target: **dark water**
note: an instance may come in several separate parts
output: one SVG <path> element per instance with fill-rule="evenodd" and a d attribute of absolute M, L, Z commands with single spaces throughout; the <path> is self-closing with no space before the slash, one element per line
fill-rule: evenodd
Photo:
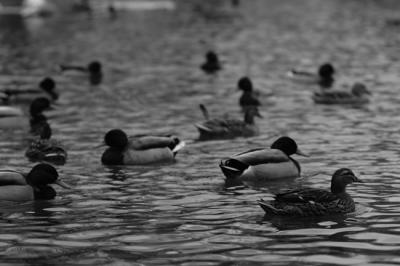
<path fill-rule="evenodd" d="M 33 265 L 73 264 L 80 265 L 278 265 L 400 265 L 400 174 L 399 57 L 400 38 L 398 26 L 385 22 L 397 18 L 400 5 L 397 1 L 347 0 L 321 1 L 257 0 L 243 1 L 238 9 L 229 7 L 229 1 L 176 1 L 176 10 L 120 11 L 116 20 L 110 20 L 106 12 L 100 11 L 102 1 L 90 18 L 85 14 L 72 14 L 65 10 L 49 19 L 0 17 L 0 83 L 2 87 L 18 84 L 35 86 L 40 77 L 50 75 L 56 78 L 61 95 L 59 109 L 51 117 L 54 137 L 63 141 L 69 149 L 68 164 L 58 168 L 63 180 L 75 185 L 74 191 L 58 190 L 58 197 L 54 201 L 19 204 L 3 204 L 0 222 L 0 258 L 2 264 Z M 260 198 L 270 199 L 277 190 L 298 185 L 329 188 L 330 174 L 339 167 L 349 167 L 360 174 L 365 183 L 352 186 L 348 190 L 358 203 L 357 212 L 344 217 L 326 217 L 318 219 L 267 219 L 255 201 Z M 243 188 L 227 188 L 218 166 L 220 158 L 246 149 L 267 146 L 280 135 L 291 135 L 312 158 L 298 158 L 303 168 L 303 178 L 260 186 L 253 183 Z M 188 141 L 187 147 L 178 155 L 176 164 L 164 166 L 106 168 L 99 162 L 103 149 L 96 148 L 106 131 L 119 126 L 131 134 L 151 132 L 174 132 Z M 262 133 L 257 137 L 230 141 L 192 142 L 197 136 L 193 123 L 203 120 L 197 104 L 205 103 L 214 115 L 228 113 L 239 116 L 235 83 L 244 74 L 250 75 L 262 95 L 264 119 L 258 121 Z M 294 83 L 285 77 L 285 72 L 292 67 L 312 69 L 324 61 L 332 61 L 338 70 L 339 86 L 347 86 L 356 81 L 364 81 L 373 93 L 372 102 L 361 108 L 315 105 L 311 99 L 313 87 Z M 0 142 L 0 165 L 5 168 L 27 170 L 33 165 L 24 158 L 27 132 L 2 130 Z M 85 77 L 77 75 L 61 75 L 56 68 L 58 63 L 86 63 L 94 59 L 104 62 L 105 82 L 99 87 L 90 87 Z M 225 63 L 223 71 L 215 78 L 206 77 L 198 68 L 207 49 L 217 49 Z"/>

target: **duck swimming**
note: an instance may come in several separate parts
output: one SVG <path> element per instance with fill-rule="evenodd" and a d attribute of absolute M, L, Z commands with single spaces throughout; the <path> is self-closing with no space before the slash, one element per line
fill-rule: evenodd
<path fill-rule="evenodd" d="M 9 106 L 0 106 L 0 129 L 16 129 L 20 128 L 22 129 L 30 127 L 30 132 L 34 135 L 38 135 L 42 132 L 41 127 L 47 123 L 47 118 L 43 114 L 44 111 L 52 109 L 50 101 L 46 98 L 41 97 L 36 99 L 32 101 L 29 112 L 31 117 L 27 117 L 21 109 L 17 107 Z"/>
<path fill-rule="evenodd" d="M 47 200 L 54 199 L 56 195 L 56 192 L 49 184 L 57 184 L 64 188 L 70 188 L 68 185 L 58 179 L 58 172 L 54 167 L 48 164 L 41 163 L 34 166 L 29 173 L 26 174 L 10 170 L 0 170 L 0 200 L 7 201 L 22 202 L 36 200 Z"/>
<path fill-rule="evenodd" d="M 331 63 L 325 63 L 319 67 L 318 72 L 317 74 L 303 71 L 293 70 L 292 70 L 288 72 L 288 76 L 293 79 L 296 80 L 308 83 L 313 83 L 317 84 L 323 89 L 327 89 L 332 87 L 335 80 L 334 79 L 335 69 Z"/>
<path fill-rule="evenodd" d="M 258 203 L 268 215 L 303 216 L 320 216 L 324 215 L 355 212 L 355 204 L 352 198 L 346 191 L 346 186 L 354 182 L 362 182 L 349 168 L 342 168 L 334 172 L 331 181 L 331 191 L 312 188 L 302 188 L 281 193 L 276 195 L 274 201 L 268 202 L 261 200 Z"/>
<path fill-rule="evenodd" d="M 207 140 L 224 139 L 228 139 L 238 137 L 249 137 L 254 136 L 258 134 L 259 130 L 254 121 L 255 116 L 262 117 L 256 107 L 250 108 L 246 108 L 244 116 L 244 120 L 233 119 L 227 118 L 218 118 L 210 119 L 206 107 L 202 104 L 200 104 L 200 108 L 202 111 L 206 121 L 195 125 L 199 132 L 199 140 Z"/>
<path fill-rule="evenodd" d="M 324 104 L 363 104 L 369 102 L 369 95 L 371 95 L 370 91 L 366 87 L 363 83 L 356 83 L 352 86 L 351 92 L 347 91 L 335 90 L 323 91 L 315 92 L 312 98 L 315 103 Z"/>
<path fill-rule="evenodd" d="M 208 51 L 206 54 L 206 62 L 201 65 L 201 69 L 207 74 L 214 74 L 218 71 L 222 69 L 222 67 L 217 54 L 213 51 Z"/>
<path fill-rule="evenodd" d="M 39 89 L 7 89 L 3 91 L 6 96 L 3 101 L 6 102 L 30 102 L 36 98 L 42 97 L 46 98 L 52 102 L 57 100 L 59 96 L 56 90 L 56 83 L 52 78 L 46 77 L 38 85 Z"/>
<path fill-rule="evenodd" d="M 249 107 L 258 107 L 261 105 L 259 101 L 256 93 L 253 89 L 253 85 L 251 81 L 248 77 L 244 77 L 240 78 L 237 85 L 239 90 L 244 91 L 239 99 L 239 104 L 242 108 L 242 110 L 244 110 Z"/>
<path fill-rule="evenodd" d="M 103 77 L 102 68 L 102 64 L 98 61 L 91 61 L 86 67 L 82 66 L 66 65 L 60 65 L 61 72 L 62 71 L 68 71 L 70 70 L 83 72 L 89 74 L 89 81 L 91 85 L 97 85 L 101 84 Z"/>
<path fill-rule="evenodd" d="M 306 156 L 308 156 L 300 151 L 295 141 L 289 137 L 284 136 L 276 140 L 269 149 L 254 149 L 234 155 L 224 160 L 223 159 L 219 165 L 226 178 L 237 178 L 243 181 L 260 181 L 277 180 L 285 178 L 299 177 L 301 170 L 300 165 L 297 161 L 290 157 L 290 155 L 295 154 Z"/>
<path fill-rule="evenodd" d="M 105 145 L 109 146 L 103 154 L 101 160 L 104 165 L 139 165 L 163 163 L 170 163 L 175 161 L 175 157 L 178 151 L 185 146 L 184 142 L 173 136 L 157 136 L 139 135 L 128 138 L 125 132 L 120 129 L 114 129 L 107 132 L 104 138 Z"/>
<path fill-rule="evenodd" d="M 58 141 L 51 138 L 52 133 L 50 125 L 46 123 L 41 130 L 40 138 L 32 141 L 30 145 L 25 154 L 28 159 L 33 162 L 39 161 L 43 161 L 51 163 L 58 165 L 62 165 L 65 164 L 67 157 L 67 153 L 63 145 Z"/>

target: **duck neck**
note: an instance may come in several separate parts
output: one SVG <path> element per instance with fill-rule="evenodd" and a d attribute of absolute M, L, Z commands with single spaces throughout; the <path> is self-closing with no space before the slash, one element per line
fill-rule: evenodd
<path fill-rule="evenodd" d="M 244 116 L 244 120 L 245 124 L 252 125 L 256 124 L 255 123 L 254 119 L 254 115 L 248 112 L 246 112 Z"/>
<path fill-rule="evenodd" d="M 346 192 L 346 187 L 344 185 L 335 183 L 332 183 L 331 186 L 331 192 L 334 194 L 345 194 Z"/>

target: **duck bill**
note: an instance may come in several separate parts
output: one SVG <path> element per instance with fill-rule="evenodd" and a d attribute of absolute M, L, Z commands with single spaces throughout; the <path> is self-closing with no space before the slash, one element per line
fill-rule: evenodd
<path fill-rule="evenodd" d="M 354 181 L 352 182 L 364 183 L 364 181 L 359 178 L 360 177 L 354 176 Z"/>
<path fill-rule="evenodd" d="M 295 154 L 306 157 L 310 157 L 311 156 L 303 152 L 299 149 L 297 149 L 297 152 L 296 150 Z"/>
<path fill-rule="evenodd" d="M 107 146 L 104 142 L 102 143 L 95 146 L 94 145 L 94 149 L 102 148 L 103 147 Z"/>
<path fill-rule="evenodd" d="M 64 182 L 60 180 L 58 180 L 54 183 L 62 187 L 63 188 L 68 189 L 72 189 L 72 187 Z"/>

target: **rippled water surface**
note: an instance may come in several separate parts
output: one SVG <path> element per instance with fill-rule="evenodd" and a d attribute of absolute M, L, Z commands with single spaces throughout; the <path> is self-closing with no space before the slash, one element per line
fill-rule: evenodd
<path fill-rule="evenodd" d="M 103 9 L 107 2 L 98 1 L 91 17 L 84 13 L 76 14 L 69 12 L 65 1 L 59 1 L 61 11 L 51 17 L 37 18 L 0 17 L 0 84 L 2 88 L 19 85 L 34 86 L 44 76 L 50 75 L 56 78 L 61 95 L 58 110 L 50 114 L 54 137 L 63 141 L 68 148 L 68 163 L 58 168 L 63 180 L 73 184 L 75 189 L 71 191 L 58 189 L 57 200 L 16 204 L 1 203 L 0 258 L 2 264 L 35 265 L 73 264 L 80 265 L 266 265 L 400 265 L 400 160 L 399 71 L 400 39 L 398 22 L 400 3 L 396 1 L 350 0 L 319 1 L 259 0 L 242 1 L 240 8 L 232 8 L 227 1 L 175 1 L 175 9 L 121 10 L 113 21 Z M 358 204 L 356 213 L 347 216 L 312 219 L 268 218 L 255 202 L 258 198 L 270 199 L 277 190 L 299 185 L 328 188 L 332 172 L 340 167 L 349 167 L 360 174 L 365 183 L 350 186 L 348 190 Z M 283 134 L 292 136 L 303 150 L 311 154 L 310 158 L 298 158 L 303 168 L 302 178 L 273 184 L 247 184 L 243 187 L 228 187 L 218 167 L 221 158 L 246 149 L 269 146 L 274 139 Z M 106 131 L 117 126 L 132 134 L 151 132 L 174 132 L 187 141 L 189 145 L 178 155 L 176 164 L 157 166 L 108 168 L 99 163 L 103 148 L 96 148 Z M 261 93 L 263 119 L 258 121 L 262 134 L 253 138 L 228 141 L 194 142 L 197 134 L 193 124 L 203 119 L 197 107 L 200 102 L 206 104 L 214 115 L 227 113 L 240 117 L 237 104 L 239 95 L 235 88 L 236 80 L 245 74 L 251 76 Z M 294 67 L 314 70 L 321 62 L 332 61 L 338 70 L 338 86 L 347 86 L 356 81 L 364 81 L 373 93 L 371 103 L 361 108 L 315 105 L 311 98 L 314 87 L 295 83 L 285 77 L 285 72 Z M 32 166 L 24 156 L 27 134 L 25 130 L 19 131 L 2 130 L 0 141 L 0 165 L 4 168 L 27 170 Z M 58 63 L 86 63 L 96 58 L 104 63 L 105 81 L 100 87 L 89 87 L 86 78 L 78 75 L 61 75 L 56 68 Z M 218 50 L 224 63 L 223 72 L 213 78 L 204 75 L 199 69 L 204 53 L 210 49 Z"/>

